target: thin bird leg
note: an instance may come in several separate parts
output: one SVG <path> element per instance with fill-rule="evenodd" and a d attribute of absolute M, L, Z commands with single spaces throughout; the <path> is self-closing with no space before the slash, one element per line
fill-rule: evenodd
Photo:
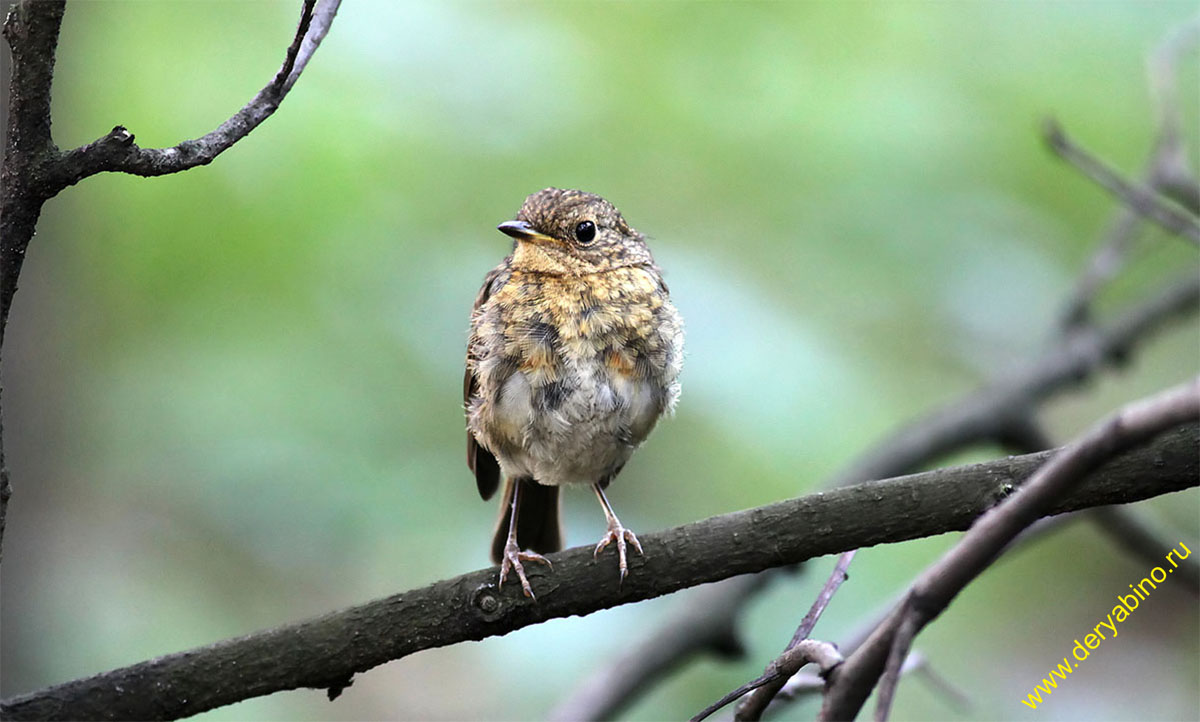
<path fill-rule="evenodd" d="M 594 552 L 594 558 L 611 542 L 615 542 L 619 561 L 620 578 L 622 582 L 628 573 L 626 550 L 627 543 L 632 544 L 639 554 L 644 554 L 635 533 L 623 527 L 614 512 L 599 483 L 592 486 L 603 508 L 607 523 L 607 531 L 597 545 Z"/>
<path fill-rule="evenodd" d="M 520 482 L 516 480 L 509 480 L 512 487 L 511 514 L 509 520 L 509 530 L 502 560 L 498 587 L 502 587 L 510 570 L 515 570 L 521 583 L 524 595 L 532 599 L 536 598 L 527 579 L 521 561 L 528 561 L 540 562 L 552 566 L 550 561 L 540 554 L 521 551 L 517 541 L 517 521 L 520 504 L 520 497 L 519 492 Z"/>

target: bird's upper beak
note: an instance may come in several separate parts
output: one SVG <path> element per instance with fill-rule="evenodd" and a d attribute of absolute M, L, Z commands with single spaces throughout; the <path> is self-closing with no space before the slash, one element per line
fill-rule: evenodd
<path fill-rule="evenodd" d="M 526 222 L 514 220 L 512 221 L 507 221 L 498 225 L 497 229 L 509 236 L 521 241 L 534 241 L 553 242 L 552 238 L 539 232 Z"/>

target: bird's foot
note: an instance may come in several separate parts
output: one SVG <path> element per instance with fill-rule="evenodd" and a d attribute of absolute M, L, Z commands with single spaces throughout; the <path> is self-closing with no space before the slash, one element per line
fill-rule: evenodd
<path fill-rule="evenodd" d="M 619 562 L 620 579 L 622 583 L 628 573 L 627 558 L 627 543 L 635 548 L 639 554 L 645 556 L 642 548 L 635 534 L 622 526 L 614 515 L 609 521 L 607 532 L 598 543 L 594 552 L 594 558 L 598 557 L 599 553 L 610 543 L 615 543 Z"/>
<path fill-rule="evenodd" d="M 535 596 L 525 574 L 522 562 L 537 562 L 552 567 L 552 563 L 545 557 L 534 552 L 521 551 L 513 538 L 510 538 L 505 548 L 501 564 L 501 568 L 498 587 L 502 587 L 510 571 L 515 571 L 520 581 L 525 596 L 536 600 Z"/>

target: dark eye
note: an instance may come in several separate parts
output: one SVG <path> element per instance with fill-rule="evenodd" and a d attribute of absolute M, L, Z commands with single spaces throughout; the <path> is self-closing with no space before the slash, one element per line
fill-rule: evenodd
<path fill-rule="evenodd" d="M 583 221 L 578 224 L 575 229 L 575 236 L 578 242 L 582 244 L 588 244 L 594 240 L 596 233 L 595 224 L 591 221 Z"/>

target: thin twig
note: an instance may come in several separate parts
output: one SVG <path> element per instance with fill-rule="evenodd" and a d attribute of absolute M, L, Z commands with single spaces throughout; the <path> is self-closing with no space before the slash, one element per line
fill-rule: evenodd
<path fill-rule="evenodd" d="M 874 718 L 875 722 L 887 722 L 902 668 L 911 648 L 912 642 L 918 630 L 917 620 L 910 616 L 901 621 L 893 637 L 881 679 L 876 711 Z M 908 604 L 907 600 L 901 604 Z"/>
<path fill-rule="evenodd" d="M 1100 160 L 1071 140 L 1056 121 L 1050 119 L 1045 123 L 1044 134 L 1048 145 L 1060 156 L 1144 218 L 1157 224 L 1166 230 L 1200 245 L 1200 225 L 1195 218 L 1178 208 L 1171 205 L 1150 188 L 1126 180 Z"/>
<path fill-rule="evenodd" d="M 768 671 L 782 668 L 782 660 L 797 644 L 808 638 L 820 617 L 841 584 L 848 578 L 847 570 L 858 550 L 851 550 L 840 557 L 829 577 L 809 610 L 800 623 L 789 643 L 781 655 L 766 666 Z M 745 690 L 742 694 L 754 691 L 738 705 L 734 719 L 751 721 L 760 719 L 766 707 L 783 686 L 791 675 L 778 675 L 768 680 L 765 680 L 753 688 Z"/>
<path fill-rule="evenodd" d="M 133 134 L 121 125 L 89 144 L 65 152 L 50 170 L 51 189 L 56 192 L 92 175 L 103 172 L 120 172 L 142 176 L 155 176 L 174 173 L 210 163 L 218 156 L 246 136 L 274 113 L 288 93 L 327 33 L 340 4 L 340 0 L 323 0 L 314 11 L 313 0 L 305 0 L 297 33 L 287 51 L 281 68 L 267 85 L 241 109 L 211 132 L 197 139 L 184 141 L 170 148 L 142 148 L 136 145 Z"/>
<path fill-rule="evenodd" d="M 786 680 L 808 663 L 816 663 L 823 676 L 842 662 L 843 658 L 834 645 L 820 640 L 803 639 L 796 644 L 790 647 L 769 665 L 763 675 L 729 693 L 691 718 L 690 722 L 701 722 L 715 712 L 744 694 L 760 688 L 764 685 L 779 680 Z"/>
<path fill-rule="evenodd" d="M 316 0 L 304 0 L 301 17 L 292 43 L 286 51 L 284 64 L 276 75 L 270 86 L 278 96 L 283 93 L 285 84 L 292 76 L 303 41 L 308 33 Z"/>
<path fill-rule="evenodd" d="M 848 567 L 859 550 L 852 550 L 842 554 L 814 603 L 801 622 L 793 636 L 789 648 L 808 638 L 833 596 L 844 581 L 848 579 Z"/>

